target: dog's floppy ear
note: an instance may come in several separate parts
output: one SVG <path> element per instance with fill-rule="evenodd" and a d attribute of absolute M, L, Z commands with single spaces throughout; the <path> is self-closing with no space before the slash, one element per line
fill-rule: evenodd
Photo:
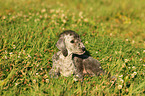
<path fill-rule="evenodd" d="M 65 41 L 63 37 L 62 38 L 61 36 L 57 42 L 56 47 L 60 50 L 61 50 L 63 55 L 66 57 L 68 54 L 68 52 L 65 45 Z"/>

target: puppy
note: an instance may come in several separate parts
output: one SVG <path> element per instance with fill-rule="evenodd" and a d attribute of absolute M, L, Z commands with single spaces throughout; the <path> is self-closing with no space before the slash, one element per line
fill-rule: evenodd
<path fill-rule="evenodd" d="M 51 77 L 58 77 L 60 74 L 67 77 L 72 75 L 74 76 L 74 80 L 83 79 L 83 75 L 86 74 L 88 74 L 94 76 L 102 74 L 104 74 L 104 72 L 101 67 L 101 64 L 96 60 L 91 57 L 83 54 L 86 52 L 84 44 L 82 43 L 80 38 L 78 34 L 71 30 L 67 30 L 65 31 L 59 35 L 59 40 L 57 42 L 56 46 L 60 51 L 53 55 L 52 60 L 53 60 L 53 64 L 52 68 L 49 73 Z"/>

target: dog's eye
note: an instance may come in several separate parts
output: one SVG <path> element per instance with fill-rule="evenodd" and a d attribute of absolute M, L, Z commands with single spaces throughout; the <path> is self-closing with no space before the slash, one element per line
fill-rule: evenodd
<path fill-rule="evenodd" d="M 69 41 L 72 43 L 74 43 L 74 40 Z"/>

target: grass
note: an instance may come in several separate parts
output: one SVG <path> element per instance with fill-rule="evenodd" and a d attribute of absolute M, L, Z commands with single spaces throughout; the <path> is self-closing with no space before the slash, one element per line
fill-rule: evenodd
<path fill-rule="evenodd" d="M 92 95 L 96 95 L 100 96 L 105 95 L 109 96 L 112 95 L 131 95 L 135 96 L 138 95 L 143 96 L 145 93 L 145 77 L 144 73 L 145 69 L 145 23 L 144 25 L 145 18 L 144 7 L 145 5 L 144 0 L 134 1 L 136 0 L 97 0 L 99 1 L 93 0 L 89 1 L 85 0 L 81 1 L 81 0 L 68 1 L 62 0 L 57 1 L 45 0 L 7 0 L 3 1 L 0 1 L 0 58 L 0 95 L 6 96 L 13 95 L 58 95 Z M 62 76 L 57 79 L 53 78 L 49 78 L 48 72 L 51 68 L 52 64 L 51 58 L 54 53 L 58 51 L 55 45 L 58 39 L 57 37 L 62 31 L 68 29 L 76 31 L 80 36 L 91 56 L 99 60 L 102 65 L 103 69 L 111 73 L 111 76 L 116 76 L 118 81 L 114 82 L 107 78 L 107 74 L 103 76 L 93 77 L 84 76 L 84 82 L 74 82 L 72 77 L 64 77 Z"/>

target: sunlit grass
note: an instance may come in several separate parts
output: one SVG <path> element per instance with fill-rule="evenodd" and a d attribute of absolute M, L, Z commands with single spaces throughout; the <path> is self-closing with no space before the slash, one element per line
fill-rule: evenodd
<path fill-rule="evenodd" d="M 96 0 L 86 1 L 87 0 L 80 1 L 76 0 L 72 2 L 63 0 L 58 1 L 44 0 L 45 1 L 37 0 L 6 0 L 4 1 L 0 1 L 0 67 L 0 95 L 57 95 L 55 96 L 62 95 L 143 95 L 145 92 L 145 78 L 144 74 L 145 68 L 145 48 L 144 14 L 144 5 L 143 0 L 137 1 L 130 1 L 106 0 L 94 1 Z M 51 68 L 52 64 L 51 58 L 54 53 L 58 51 L 55 45 L 58 39 L 58 35 L 64 30 L 69 29 L 76 31 L 81 37 L 82 41 L 92 56 L 94 58 L 100 61 L 104 70 L 110 72 L 111 76 L 117 76 L 117 81 L 110 80 L 107 75 L 95 77 L 91 77 L 85 76 L 83 82 L 74 82 L 72 77 L 60 77 L 57 79 L 53 78 L 49 78 L 48 72 Z"/>

